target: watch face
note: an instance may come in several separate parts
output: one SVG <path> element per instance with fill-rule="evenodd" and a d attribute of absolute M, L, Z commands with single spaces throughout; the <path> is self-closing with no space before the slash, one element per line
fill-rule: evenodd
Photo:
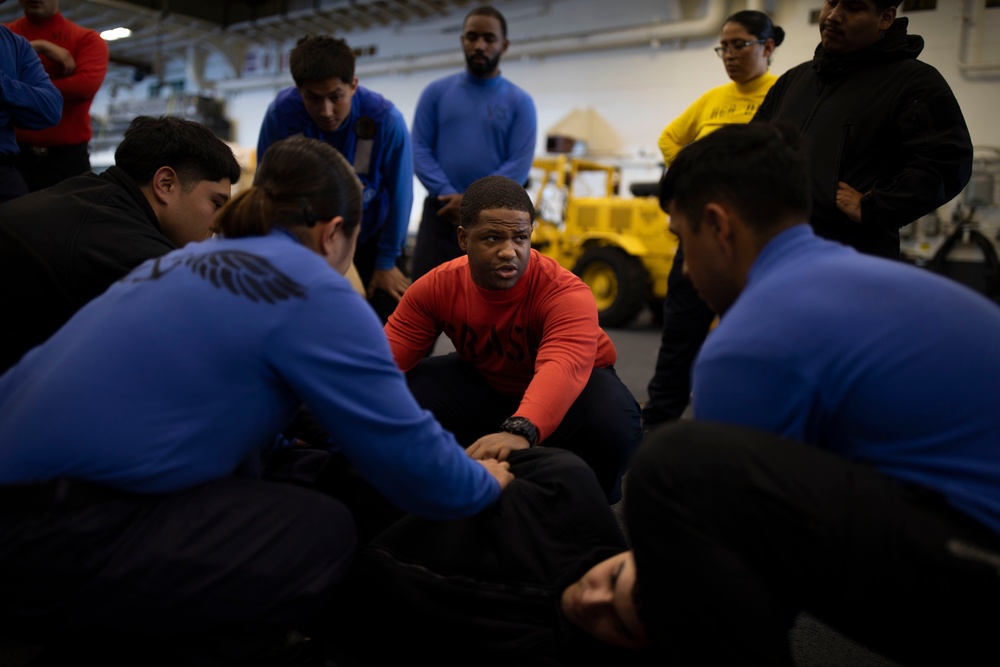
<path fill-rule="evenodd" d="M 528 430 L 530 428 L 530 424 L 526 418 L 510 418 L 505 421 L 503 425 L 504 429 L 510 432 L 520 432 Z"/>
<path fill-rule="evenodd" d="M 528 441 L 530 446 L 534 446 L 537 440 L 537 429 L 528 419 L 521 417 L 511 417 L 504 422 L 500 430 L 506 432 L 525 437 Z"/>

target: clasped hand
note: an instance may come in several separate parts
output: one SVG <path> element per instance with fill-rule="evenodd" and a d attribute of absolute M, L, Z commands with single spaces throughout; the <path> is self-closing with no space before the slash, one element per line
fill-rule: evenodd
<path fill-rule="evenodd" d="M 530 444 L 525 437 L 507 432 L 490 433 L 480 438 L 466 449 L 467 454 L 472 458 L 477 460 L 494 459 L 501 461 L 506 461 L 512 451 L 529 448 Z"/>

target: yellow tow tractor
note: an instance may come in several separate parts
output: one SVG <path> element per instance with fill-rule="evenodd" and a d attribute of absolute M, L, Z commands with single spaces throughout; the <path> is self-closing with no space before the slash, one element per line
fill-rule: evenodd
<path fill-rule="evenodd" d="M 677 238 L 668 230 L 668 220 L 655 196 L 638 196 L 627 198 L 616 196 L 620 180 L 620 168 L 583 159 L 559 156 L 534 158 L 534 173 L 542 172 L 541 185 L 535 198 L 537 224 L 532 236 L 532 246 L 541 253 L 553 258 L 580 277 L 590 288 L 595 297 L 601 326 L 611 328 L 628 326 L 647 305 L 658 319 L 667 290 L 667 279 L 678 244 Z M 603 172 L 605 197 L 576 196 L 574 191 L 583 172 Z"/>

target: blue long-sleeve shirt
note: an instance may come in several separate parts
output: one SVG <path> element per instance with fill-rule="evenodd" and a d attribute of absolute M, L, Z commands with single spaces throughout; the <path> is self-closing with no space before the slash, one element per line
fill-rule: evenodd
<path fill-rule="evenodd" d="M 752 265 L 745 288 L 706 341 L 693 368 L 693 412 L 697 419 L 754 427 L 816 445 L 852 460 L 869 463 L 891 477 L 938 491 L 954 506 L 1000 533 L 1000 424 L 996 390 L 1000 376 L 1000 308 L 980 294 L 929 271 L 894 261 L 862 255 L 850 248 L 817 238 L 805 223 L 783 232 L 769 242 Z"/>
<path fill-rule="evenodd" d="M 0 379 L 0 484 L 40 481 L 60 477 L 82 479 L 137 492 L 170 492 L 228 475 L 255 452 L 269 446 L 303 402 L 331 436 L 330 445 L 344 454 L 370 483 L 401 509 L 431 518 L 454 518 L 474 514 L 499 498 L 499 485 L 414 399 L 392 357 L 379 320 L 365 300 L 319 256 L 280 229 L 267 236 L 198 242 L 144 263 L 82 309 L 47 342 L 29 352 Z"/>
<path fill-rule="evenodd" d="M 257 151 L 258 160 L 262 159 L 268 147 L 276 141 L 292 136 L 301 135 L 321 140 L 333 146 L 353 165 L 364 187 L 364 213 L 358 243 L 363 243 L 379 234 L 375 270 L 387 270 L 395 267 L 406 239 L 413 203 L 413 159 L 409 133 L 402 115 L 388 99 L 359 85 L 352 98 L 350 115 L 338 129 L 331 132 L 324 131 L 310 118 L 297 87 L 289 87 L 279 92 L 266 111 L 259 136 Z M 356 150 L 359 146 L 358 123 L 363 117 L 372 120 L 375 126 L 368 165 L 358 163 Z"/>
<path fill-rule="evenodd" d="M 47 75 L 38 57 L 28 41 L 0 25 L 0 155 L 12 156 L 18 153 L 14 128 L 40 129 L 57 125 L 61 116 L 63 101 L 62 97 Z"/>
<path fill-rule="evenodd" d="M 527 181 L 535 150 L 537 127 L 536 111 L 532 98 L 524 91 L 501 76 L 483 79 L 464 71 L 435 81 L 426 87 L 419 98 L 412 127 L 415 174 L 431 196 L 463 193 L 473 181 L 488 175 L 502 175 L 521 183 Z"/>

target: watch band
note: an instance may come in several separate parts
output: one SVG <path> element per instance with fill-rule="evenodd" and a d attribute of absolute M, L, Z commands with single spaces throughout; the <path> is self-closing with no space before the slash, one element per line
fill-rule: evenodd
<path fill-rule="evenodd" d="M 538 431 L 534 424 L 526 418 L 513 416 L 505 420 L 498 430 L 501 432 L 507 432 L 524 437 L 528 440 L 530 448 L 536 446 L 538 441 Z"/>

